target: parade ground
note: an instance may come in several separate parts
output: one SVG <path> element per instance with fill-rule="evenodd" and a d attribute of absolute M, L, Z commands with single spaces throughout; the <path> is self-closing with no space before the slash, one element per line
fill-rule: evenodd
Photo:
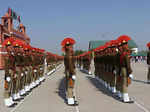
<path fill-rule="evenodd" d="M 134 99 L 134 103 L 132 104 L 123 103 L 115 98 L 110 92 L 101 85 L 97 79 L 95 79 L 94 75 L 88 75 L 76 69 L 77 78 L 76 82 L 75 93 L 76 98 L 79 102 L 79 105 L 74 107 L 75 106 L 69 106 L 67 105 L 65 100 L 64 79 L 64 67 L 63 65 L 52 74 L 48 76 L 46 76 L 46 80 L 40 86 L 36 88 L 28 95 L 22 100 L 14 107 L 8 108 L 4 106 L 3 99 L 3 91 L 2 86 L 0 86 L 0 112 L 150 112 L 150 100 L 149 102 L 150 86 L 146 82 L 147 66 L 145 62 L 140 62 L 136 63 L 132 63 L 132 67 L 133 71 L 134 79 L 131 84 L 129 88 L 129 94 L 132 99 Z M 1 71 L 1 79 L 3 75 L 3 71 Z M 1 80 L 1 85 L 2 85 L 3 84 L 3 80 Z M 92 69 L 92 74 L 94 71 L 94 69 Z"/>
<path fill-rule="evenodd" d="M 121 0 L 113 1 L 100 0 L 92 1 L 88 0 L 84 1 L 79 0 L 71 1 L 60 1 L 54 0 L 40 1 L 30 0 L 30 2 L 18 0 L 2 0 L 0 6 L 0 87 L 0 112 L 150 112 L 150 37 L 150 27 L 149 23 L 150 17 L 149 13 L 150 7 L 150 1 L 139 1 L 133 0 L 119 1 Z"/>

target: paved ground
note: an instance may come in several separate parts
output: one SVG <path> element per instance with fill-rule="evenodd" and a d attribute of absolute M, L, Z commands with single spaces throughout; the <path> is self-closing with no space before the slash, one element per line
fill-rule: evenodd
<path fill-rule="evenodd" d="M 145 63 L 133 63 L 132 66 L 134 72 L 133 72 L 135 80 L 133 81 L 131 86 L 129 88 L 129 95 L 136 100 L 134 104 L 125 104 L 115 99 L 93 76 L 90 76 L 77 70 L 77 78 L 76 87 L 75 92 L 76 90 L 76 96 L 79 102 L 79 106 L 75 107 L 71 107 L 66 105 L 65 103 L 64 84 L 64 76 L 63 72 L 64 68 L 62 67 L 50 76 L 47 77 L 46 81 L 42 83 L 39 87 L 33 90 L 29 95 L 25 97 L 25 99 L 20 102 L 16 107 L 9 109 L 5 107 L 3 103 L 4 102 L 0 101 L 0 112 L 150 112 L 150 85 L 145 84 L 146 78 L 147 68 Z M 0 95 L 2 95 L 2 91 L 1 91 L 0 91 Z M 0 96 L 0 98 L 2 101 L 2 96 Z M 1 87 L 0 90 L 1 90 L 3 89 Z"/>

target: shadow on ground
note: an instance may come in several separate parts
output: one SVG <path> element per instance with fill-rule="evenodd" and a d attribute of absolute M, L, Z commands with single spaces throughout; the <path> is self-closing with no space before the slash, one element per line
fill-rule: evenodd
<path fill-rule="evenodd" d="M 66 99 L 65 86 L 65 77 L 61 79 L 59 85 L 59 89 L 58 87 L 59 91 L 58 94 L 64 101 L 66 104 Z"/>
<path fill-rule="evenodd" d="M 113 94 L 104 87 L 96 78 L 90 76 L 86 76 L 87 78 L 91 83 L 92 84 L 97 88 L 97 90 L 106 95 L 113 98 L 118 101 L 120 102 L 121 101 L 118 97 L 117 98 L 115 94 Z"/>
<path fill-rule="evenodd" d="M 140 80 L 132 79 L 132 81 L 141 83 L 146 84 L 147 84 L 147 81 Z"/>

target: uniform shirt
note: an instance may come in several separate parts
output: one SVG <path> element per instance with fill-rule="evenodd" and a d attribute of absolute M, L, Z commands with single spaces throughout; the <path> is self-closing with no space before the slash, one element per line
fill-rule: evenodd
<path fill-rule="evenodd" d="M 150 65 L 150 50 L 147 54 L 147 64 Z"/>
<path fill-rule="evenodd" d="M 128 75 L 132 73 L 131 65 L 130 64 L 130 60 L 129 56 L 127 52 L 123 52 L 120 57 L 120 63 L 121 67 L 126 67 L 127 71 L 127 73 Z"/>
<path fill-rule="evenodd" d="M 75 74 L 75 60 L 73 56 L 66 55 L 64 58 L 65 71 L 68 71 L 70 75 L 71 73 L 72 75 Z"/>

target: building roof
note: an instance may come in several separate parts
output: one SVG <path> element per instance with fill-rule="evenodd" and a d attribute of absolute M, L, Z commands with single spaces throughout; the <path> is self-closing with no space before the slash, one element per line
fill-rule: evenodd
<path fill-rule="evenodd" d="M 131 56 L 147 56 L 147 52 L 140 52 L 138 53 L 132 53 Z"/>
<path fill-rule="evenodd" d="M 110 40 L 97 40 L 95 41 L 90 41 L 89 44 L 89 50 L 91 50 L 103 45 Z M 129 48 L 138 48 L 138 47 L 134 40 L 129 40 L 128 43 Z"/>

